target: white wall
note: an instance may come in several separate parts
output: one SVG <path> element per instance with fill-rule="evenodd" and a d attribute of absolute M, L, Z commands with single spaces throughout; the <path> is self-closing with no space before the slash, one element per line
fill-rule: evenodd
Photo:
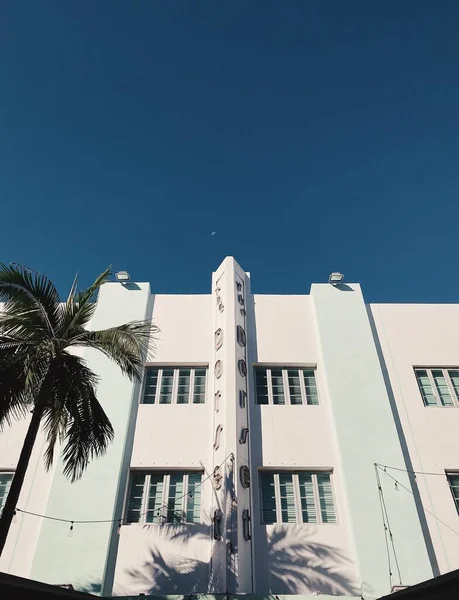
<path fill-rule="evenodd" d="M 206 592 L 209 578 L 210 544 L 210 507 L 212 500 L 212 488 L 210 481 L 201 488 L 201 500 L 203 523 L 180 526 L 128 524 L 121 527 L 113 591 L 114 595 L 136 595 L 140 593 L 172 594 L 177 593 Z M 130 465 L 132 469 L 203 469 L 205 478 L 212 470 L 212 424 L 213 405 L 210 391 L 211 369 L 207 377 L 206 403 L 202 405 L 167 405 L 139 404 Z M 212 329 L 211 296 L 196 296 L 154 295 L 153 300 L 153 321 L 160 329 L 156 343 L 155 358 L 149 365 L 208 365 L 212 347 Z"/>
<path fill-rule="evenodd" d="M 0 571 L 23 577 L 29 577 L 35 551 L 42 524 L 42 519 L 31 515 L 22 514 L 18 512 L 16 518 L 12 523 L 5 547 L 0 559 Z M 43 454 L 46 447 L 44 433 L 40 432 L 37 438 L 18 502 L 17 508 L 44 515 L 54 470 L 45 471 L 43 460 Z M 17 463 L 30 420 L 29 415 L 18 421 L 13 421 L 11 426 L 6 425 L 0 433 L 0 471 L 14 471 Z"/>
<path fill-rule="evenodd" d="M 153 320 L 160 330 L 156 344 L 155 363 L 167 363 L 180 364 L 190 362 L 208 362 L 212 341 L 212 297 L 208 295 L 165 295 L 155 294 L 153 298 Z"/>
<path fill-rule="evenodd" d="M 277 296 L 255 295 L 253 299 L 254 322 L 249 330 L 249 346 L 252 361 L 259 364 L 317 366 L 316 374 L 319 396 L 319 406 L 288 406 L 256 405 L 252 374 L 250 429 L 255 575 L 255 592 L 259 594 L 299 594 L 314 593 L 344 595 L 356 595 L 359 589 L 358 576 L 349 534 L 349 519 L 346 512 L 345 497 L 337 455 L 337 449 L 330 416 L 330 407 L 319 352 L 312 302 L 310 296 Z M 261 503 L 259 491 L 259 471 L 260 467 L 306 469 L 326 467 L 333 471 L 334 496 L 338 519 L 337 524 L 261 525 Z"/>
<path fill-rule="evenodd" d="M 315 331 L 315 323 L 310 296 L 262 295 L 257 294 L 253 296 L 255 311 L 255 317 L 257 352 L 257 361 L 261 363 L 275 362 L 287 365 L 298 363 L 317 363 L 318 357 L 317 343 Z"/>
<path fill-rule="evenodd" d="M 420 305 L 372 304 L 370 308 L 375 322 L 396 403 L 414 470 L 423 472 L 442 473 L 446 470 L 459 470 L 459 408 L 424 407 L 413 370 L 413 366 L 444 366 L 459 367 L 459 305 Z M 424 507 L 445 522 L 446 527 L 427 513 L 426 516 L 440 570 L 442 573 L 459 568 L 458 536 L 446 526 L 459 533 L 459 519 L 446 478 L 438 476 L 426 476 L 418 475 L 416 479 Z M 383 485 L 393 487 L 395 483 L 387 477 L 383 477 Z M 399 478 L 397 472 L 389 471 L 394 477 Z M 408 493 L 401 489 L 400 494 Z M 389 465 L 399 467 L 404 465 Z"/>
<path fill-rule="evenodd" d="M 400 572 L 400 579 L 392 556 L 393 578 L 388 577 L 389 566 L 381 512 L 380 495 L 376 479 L 375 464 L 393 462 L 404 465 L 404 457 L 366 307 L 358 283 L 335 286 L 327 284 L 314 284 L 311 289 L 317 320 L 318 335 L 321 347 L 321 355 L 339 449 L 339 458 L 344 480 L 352 530 L 364 594 L 378 597 L 391 591 L 392 584 L 412 585 L 432 577 L 432 570 L 414 500 L 410 494 L 402 495 L 390 487 L 385 490 L 384 497 L 393 534 L 396 538 L 396 551 Z M 400 478 L 404 485 L 410 486 L 407 474 Z"/>

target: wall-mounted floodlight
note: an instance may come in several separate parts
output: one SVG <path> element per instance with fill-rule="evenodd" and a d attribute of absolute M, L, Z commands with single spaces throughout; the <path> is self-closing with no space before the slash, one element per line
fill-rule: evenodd
<path fill-rule="evenodd" d="M 340 284 L 343 283 L 344 279 L 344 275 L 338 272 L 334 272 L 330 274 L 329 278 L 329 282 L 330 284 L 335 286 Z"/>
<path fill-rule="evenodd" d="M 130 282 L 130 276 L 128 272 L 126 271 L 120 271 L 116 273 L 115 274 L 116 280 L 122 284 Z"/>

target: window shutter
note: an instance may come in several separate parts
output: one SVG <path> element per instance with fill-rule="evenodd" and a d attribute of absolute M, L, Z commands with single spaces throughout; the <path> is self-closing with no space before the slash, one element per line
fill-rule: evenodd
<path fill-rule="evenodd" d="M 291 473 L 279 473 L 279 480 L 282 521 L 282 523 L 296 523 L 296 514 L 294 490 L 293 481 L 293 477 Z"/>
<path fill-rule="evenodd" d="M 158 376 L 158 368 L 147 368 L 145 375 L 145 385 L 144 392 L 143 403 L 150 404 L 154 404 L 155 400 L 157 388 Z"/>
<path fill-rule="evenodd" d="M 200 523 L 201 497 L 201 473 L 190 473 L 188 476 L 188 488 L 186 514 L 186 523 Z"/>
<path fill-rule="evenodd" d="M 145 473 L 133 472 L 131 479 L 131 484 L 128 503 L 127 522 L 130 523 L 139 523 L 142 506 L 142 501 L 146 476 Z"/>
<path fill-rule="evenodd" d="M 451 380 L 454 391 L 457 399 L 459 400 L 459 370 L 454 369 L 456 370 L 449 370 L 448 373 Z"/>
<path fill-rule="evenodd" d="M 178 377 L 177 400 L 177 404 L 189 404 L 190 387 L 190 383 L 191 369 L 184 369 L 179 369 Z"/>
<path fill-rule="evenodd" d="M 449 474 L 447 476 L 450 486 L 454 501 L 455 501 L 456 508 L 459 514 L 459 474 Z"/>
<path fill-rule="evenodd" d="M 291 405 L 302 405 L 302 397 L 300 380 L 299 373 L 298 369 L 288 369 L 287 371 L 289 388 L 290 402 Z"/>
<path fill-rule="evenodd" d="M 193 404 L 202 404 L 205 402 L 206 382 L 206 369 L 196 369 L 194 375 L 194 381 Z"/>
<path fill-rule="evenodd" d="M 308 406 L 309 405 L 319 405 L 317 389 L 314 370 L 310 370 L 303 370 L 303 374 L 306 396 Z"/>
<path fill-rule="evenodd" d="M 437 404 L 436 398 L 432 388 L 428 374 L 426 370 L 419 369 L 415 371 L 420 391 L 425 405 L 428 406 L 436 406 Z"/>
<path fill-rule="evenodd" d="M 172 400 L 172 396 L 174 373 L 174 369 L 163 369 L 162 374 L 160 394 L 159 401 L 160 404 L 171 404 Z"/>
<path fill-rule="evenodd" d="M 317 513 L 315 503 L 313 479 L 312 473 L 302 472 L 298 474 L 300 492 L 302 519 L 304 523 L 317 523 Z"/>
<path fill-rule="evenodd" d="M 261 486 L 262 508 L 262 522 L 265 524 L 272 524 L 277 522 L 276 513 L 276 501 L 275 494 L 274 473 L 263 472 L 260 474 Z"/>
<path fill-rule="evenodd" d="M 0 515 L 2 511 L 4 506 L 6 501 L 13 477 L 13 473 L 0 473 Z"/>
<path fill-rule="evenodd" d="M 319 500 L 322 520 L 323 523 L 336 523 L 336 516 L 333 499 L 330 475 L 326 473 L 317 473 L 317 480 Z"/>
<path fill-rule="evenodd" d="M 160 523 L 165 516 L 164 511 L 163 503 L 164 473 L 152 473 L 150 476 L 150 484 L 148 494 L 148 508 L 145 521 L 148 523 Z"/>
<path fill-rule="evenodd" d="M 453 402 L 449 391 L 447 383 L 442 370 L 436 369 L 432 370 L 432 374 L 437 391 L 442 405 L 445 406 L 452 406 Z"/>
<path fill-rule="evenodd" d="M 167 523 L 179 523 L 183 521 L 182 509 L 184 489 L 183 481 L 184 477 L 183 473 L 172 473 L 170 476 L 167 509 Z"/>
<path fill-rule="evenodd" d="M 273 404 L 278 405 L 285 405 L 285 399 L 283 381 L 283 374 L 281 369 L 271 369 L 272 394 L 273 396 Z"/>
<path fill-rule="evenodd" d="M 269 404 L 268 396 L 267 369 L 262 368 L 255 368 L 256 390 L 256 400 L 257 404 Z"/>

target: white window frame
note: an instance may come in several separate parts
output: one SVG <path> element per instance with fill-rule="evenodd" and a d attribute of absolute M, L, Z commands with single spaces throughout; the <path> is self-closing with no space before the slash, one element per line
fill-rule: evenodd
<path fill-rule="evenodd" d="M 280 469 L 276 470 L 270 469 L 259 469 L 259 476 L 260 510 L 261 524 L 265 524 L 263 520 L 263 497 L 261 489 L 261 475 L 265 473 L 273 474 L 274 480 L 276 515 L 276 520 L 272 525 L 338 525 L 338 515 L 332 469 L 307 469 Z M 298 474 L 301 473 L 308 473 L 312 475 L 314 499 L 317 521 L 314 523 L 308 521 L 304 522 L 302 513 L 300 488 Z M 295 522 L 282 522 L 282 515 L 281 497 L 279 475 L 284 474 L 292 475 L 295 507 Z M 317 477 L 318 474 L 329 474 L 335 515 L 335 522 L 324 522 L 322 518 Z"/>
<path fill-rule="evenodd" d="M 177 404 L 185 406 L 201 406 L 207 403 L 208 387 L 208 365 L 150 365 L 145 367 L 140 400 L 141 404 L 168 406 L 173 404 Z M 190 380 L 188 398 L 188 402 L 180 404 L 177 402 L 178 392 L 178 387 L 179 371 L 183 369 L 190 369 Z M 163 370 L 174 370 L 173 377 L 171 401 L 169 404 L 159 402 L 163 375 Z M 196 370 L 205 370 L 206 375 L 204 403 L 193 403 L 195 375 Z M 147 378 L 147 370 L 156 369 L 158 373 L 154 402 L 145 402 L 145 389 Z"/>
<path fill-rule="evenodd" d="M 263 406 L 263 404 L 258 404 L 256 379 L 256 370 L 263 370 L 266 372 L 268 396 L 268 405 L 281 406 L 306 406 L 311 407 L 316 406 L 320 406 L 320 398 L 317 379 L 317 368 L 314 366 L 295 366 L 273 365 L 266 366 L 264 365 L 254 365 L 255 399 L 257 405 Z M 274 404 L 273 399 L 273 393 L 271 371 L 273 370 L 281 370 L 285 403 L 283 404 Z M 294 371 L 294 370 L 298 371 L 302 401 L 301 404 L 291 404 L 288 376 L 288 371 Z M 313 371 L 317 396 L 317 404 L 308 404 L 307 399 L 306 388 L 304 380 L 303 371 Z"/>
<path fill-rule="evenodd" d="M 11 483 L 14 477 L 15 471 L 7 470 L 0 470 L 0 475 L 10 475 L 11 479 L 8 486 L 6 494 L 2 500 L 3 504 L 0 504 L 0 516 L 1 514 L 7 497 L 11 486 Z"/>
<path fill-rule="evenodd" d="M 435 406 L 429 405 L 424 402 L 417 374 L 417 371 L 426 371 L 436 402 L 436 407 L 443 408 L 455 408 L 459 407 L 459 400 L 451 380 L 449 373 L 450 370 L 455 370 L 459 371 L 459 367 L 434 367 L 414 366 L 414 372 L 416 381 L 424 406 L 428 408 L 435 408 Z M 446 405 L 442 404 L 435 382 L 432 372 L 433 370 L 442 371 L 443 376 L 445 379 L 452 401 L 452 405 Z"/>
<path fill-rule="evenodd" d="M 204 473 L 199 470 L 188 470 L 184 471 L 180 469 L 165 471 L 160 469 L 156 470 L 132 469 L 130 475 L 127 490 L 124 513 L 126 525 L 141 525 L 156 526 L 165 524 L 172 525 L 197 525 L 202 523 L 202 493 L 201 486 Z M 169 498 L 170 476 L 174 474 L 182 474 L 183 482 L 183 494 L 181 500 L 181 513 L 182 517 L 179 523 L 171 522 L 167 522 L 167 507 Z M 199 485 L 201 505 L 198 522 L 187 522 L 186 519 L 189 483 L 189 474 L 197 474 L 201 475 L 201 484 Z M 163 488 L 160 506 L 157 510 L 161 510 L 158 522 L 150 522 L 146 520 L 147 516 L 151 475 L 163 475 Z M 133 476 L 140 473 L 144 474 L 145 478 L 142 493 L 142 498 L 139 521 L 128 521 L 130 495 Z"/>

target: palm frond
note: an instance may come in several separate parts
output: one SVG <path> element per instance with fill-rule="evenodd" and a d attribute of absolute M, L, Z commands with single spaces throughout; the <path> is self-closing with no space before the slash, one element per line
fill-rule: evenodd
<path fill-rule="evenodd" d="M 36 336 L 39 331 L 43 336 L 50 337 L 54 335 L 59 321 L 60 303 L 57 291 L 52 282 L 44 275 L 19 266 L 10 266 L 0 263 L 0 301 L 4 301 L 2 320 L 7 317 L 15 317 L 17 330 L 30 335 L 34 332 Z"/>
<path fill-rule="evenodd" d="M 78 292 L 75 296 L 75 302 L 80 306 L 85 304 L 89 302 L 94 304 L 97 300 L 99 289 L 103 283 L 105 283 L 111 274 L 111 266 L 108 266 L 96 279 L 93 284 L 84 290 Z"/>
<path fill-rule="evenodd" d="M 101 285 L 107 280 L 111 273 L 111 267 L 109 266 L 99 275 L 91 286 L 77 293 L 74 285 L 66 303 L 62 308 L 61 313 L 58 333 L 59 337 L 68 339 L 80 333 L 92 317 L 95 311 L 98 294 Z"/>
<path fill-rule="evenodd" d="M 37 382 L 28 370 L 30 363 L 27 354 L 27 350 L 20 346 L 10 346 L 3 338 L 2 343 L 3 347 L 0 353 L 0 429 L 6 422 L 9 426 L 13 419 L 18 419 L 24 416 L 33 405 L 33 387 Z"/>
<path fill-rule="evenodd" d="M 53 361 L 39 394 L 46 400 L 44 412 L 44 425 L 47 436 L 48 446 L 45 453 L 45 463 L 48 469 L 53 461 L 54 447 L 57 440 L 64 441 L 63 457 L 64 463 L 64 475 L 74 481 L 79 478 L 92 458 L 103 455 L 114 436 L 112 425 L 96 397 L 95 388 L 98 379 L 79 357 L 64 353 Z"/>
<path fill-rule="evenodd" d="M 75 294 L 76 294 L 78 278 L 78 271 L 76 274 L 70 290 L 69 293 L 68 300 L 67 298 L 67 303 L 73 300 L 74 300 Z"/>
<path fill-rule="evenodd" d="M 153 347 L 155 336 L 159 329 L 152 322 L 148 321 L 135 321 L 104 330 L 92 331 L 85 331 L 70 341 L 68 345 L 89 347 L 99 350 L 118 365 L 124 374 L 132 380 L 140 380 L 143 373 L 144 363 Z"/>

